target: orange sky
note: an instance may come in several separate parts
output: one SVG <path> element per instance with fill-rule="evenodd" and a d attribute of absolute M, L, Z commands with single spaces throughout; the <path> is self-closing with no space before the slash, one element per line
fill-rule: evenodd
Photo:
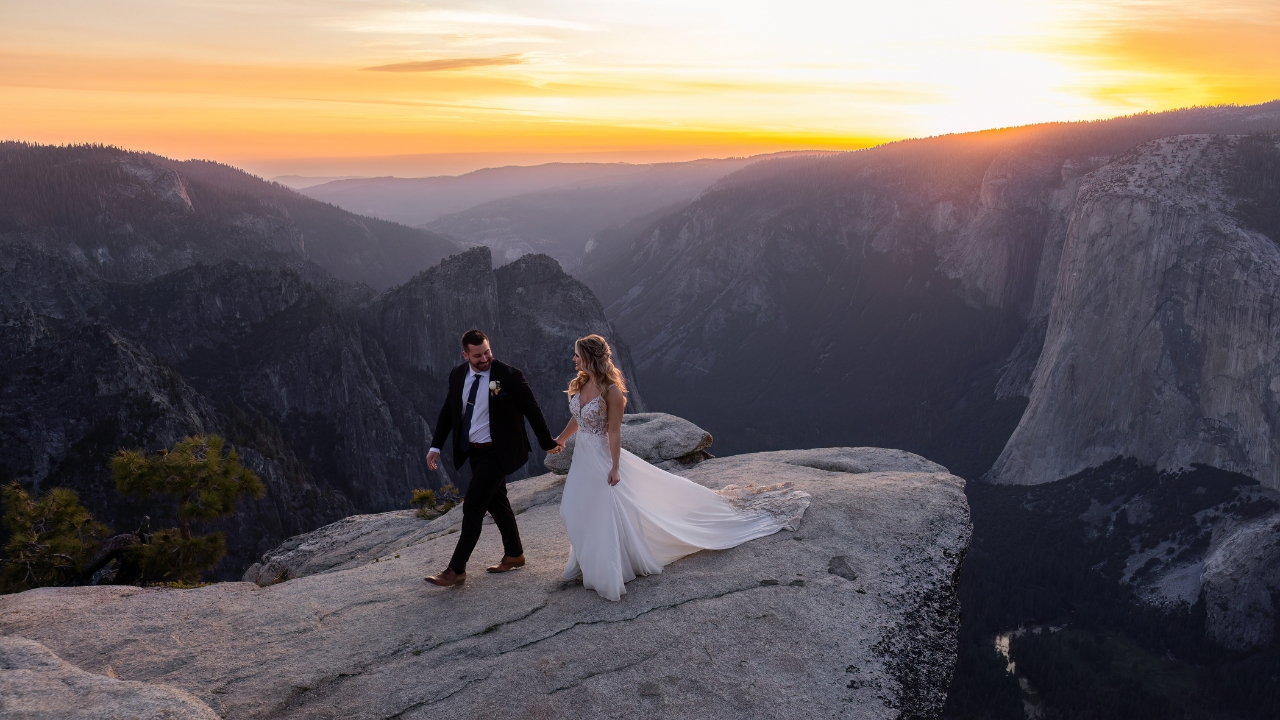
<path fill-rule="evenodd" d="M 1280 97 L 1280 3 L 1153 0 L 1106 2 L 1015 0 L 869 2 L 713 0 L 531 0 L 523 2 L 376 0 L 119 0 L 6 0 L 0 17 L 0 138 L 54 143 L 102 142 L 174 156 L 218 158 L 262 174 L 433 174 L 489 165 L 568 159 L 647 161 L 748 154 L 799 148 L 850 149 L 889 139 L 1053 120 L 1086 119 L 1199 104 L 1260 102 Z"/>

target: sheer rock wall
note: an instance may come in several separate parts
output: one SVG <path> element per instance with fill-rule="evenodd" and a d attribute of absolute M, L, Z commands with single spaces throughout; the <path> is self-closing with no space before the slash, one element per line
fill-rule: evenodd
<path fill-rule="evenodd" d="M 1060 264 L 1044 346 L 1033 376 L 1030 404 L 989 476 L 992 481 L 1027 484 L 1052 481 L 1124 455 L 1167 469 L 1202 463 L 1252 476 L 1268 487 L 1280 489 L 1280 322 L 1280 300 L 1275 291 L 1280 278 L 1280 247 L 1269 237 L 1241 226 L 1234 213 L 1235 201 L 1226 192 L 1223 168 L 1231 164 L 1235 140 L 1208 136 L 1182 136 L 1146 143 L 1088 176 L 1075 203 Z"/>

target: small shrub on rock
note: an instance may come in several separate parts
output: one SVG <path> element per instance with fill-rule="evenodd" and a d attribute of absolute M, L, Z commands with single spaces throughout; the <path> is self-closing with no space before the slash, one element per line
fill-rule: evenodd
<path fill-rule="evenodd" d="M 425 519 L 432 518 L 449 511 L 455 504 L 458 498 L 457 489 L 451 484 L 443 487 L 437 491 L 429 489 L 414 489 L 411 499 L 411 504 L 418 508 L 416 516 Z"/>
<path fill-rule="evenodd" d="M 436 515 L 437 504 L 434 491 L 429 489 L 414 489 L 410 503 L 418 508 L 416 515 L 420 518 L 427 518 Z"/>
<path fill-rule="evenodd" d="M 456 487 L 449 483 L 436 492 L 436 498 L 438 503 L 438 508 L 441 513 L 447 513 L 461 499 Z"/>

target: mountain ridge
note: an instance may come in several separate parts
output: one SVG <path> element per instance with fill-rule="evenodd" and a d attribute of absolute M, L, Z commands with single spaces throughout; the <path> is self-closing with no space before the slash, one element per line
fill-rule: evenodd
<path fill-rule="evenodd" d="M 64 256 L 92 272 L 113 280 L 140 281 L 196 263 L 231 259 L 258 265 L 288 264 L 302 269 L 310 261 L 345 281 L 384 289 L 460 250 L 456 242 L 435 234 L 372 218 L 363 218 L 223 164 L 201 160 L 175 161 L 153 154 L 126 151 L 106 146 L 46 146 L 4 141 L 0 146 L 0 234 L 6 241 L 31 243 Z"/>

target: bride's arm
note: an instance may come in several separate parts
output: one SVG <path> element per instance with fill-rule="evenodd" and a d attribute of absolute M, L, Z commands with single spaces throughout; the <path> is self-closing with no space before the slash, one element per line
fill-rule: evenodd
<path fill-rule="evenodd" d="M 569 438 L 570 438 L 576 433 L 578 426 L 576 419 L 571 417 L 565 428 L 560 435 L 555 438 L 556 442 L 562 447 L 566 444 Z"/>
<path fill-rule="evenodd" d="M 611 385 L 605 395 L 607 411 L 608 437 L 612 466 L 608 478 L 608 484 L 612 486 L 617 484 L 620 480 L 620 473 L 619 468 L 621 445 L 621 434 L 620 430 L 626 402 L 625 396 L 616 385 Z"/>

